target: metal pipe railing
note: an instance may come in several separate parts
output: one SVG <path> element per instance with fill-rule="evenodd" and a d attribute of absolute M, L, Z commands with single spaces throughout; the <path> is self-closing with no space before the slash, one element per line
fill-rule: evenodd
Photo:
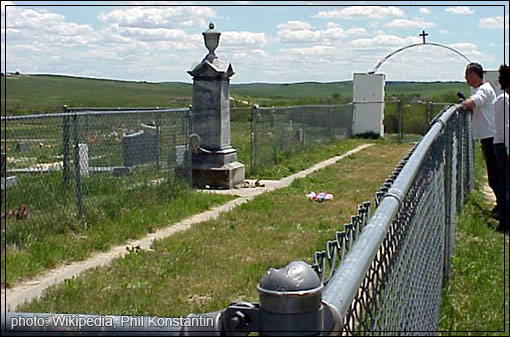
<path fill-rule="evenodd" d="M 432 144 L 442 131 L 446 123 L 457 110 L 458 106 L 453 106 L 443 113 L 434 124 L 418 145 L 392 186 L 382 200 L 365 228 L 345 259 L 324 290 L 323 297 L 327 302 L 335 306 L 342 317 L 346 314 L 377 252 L 395 216 L 399 210 L 403 200 L 422 164 L 426 159 L 427 153 Z"/>
<path fill-rule="evenodd" d="M 84 110 L 80 108 L 67 108 L 66 112 L 56 113 L 38 114 L 26 115 L 4 116 L 1 117 L 1 121 L 8 121 L 29 120 L 33 119 L 54 118 L 68 117 L 77 116 L 77 117 L 84 116 L 118 115 L 141 114 L 157 113 L 170 112 L 187 112 L 191 109 L 187 108 L 171 109 L 154 108 L 156 109 L 141 109 L 125 110 L 112 108 L 109 110 Z"/>

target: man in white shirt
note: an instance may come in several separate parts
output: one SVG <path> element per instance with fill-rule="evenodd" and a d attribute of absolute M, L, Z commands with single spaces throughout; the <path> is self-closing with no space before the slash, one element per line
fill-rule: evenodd
<path fill-rule="evenodd" d="M 497 228 L 508 232 L 509 226 L 509 184 L 509 104 L 510 82 L 510 68 L 506 65 L 502 65 L 499 69 L 499 82 L 503 91 L 497 98 L 495 102 L 495 112 L 496 134 L 494 138 L 494 149 L 499 171 L 499 195 L 497 195 L 498 200 L 499 218 L 500 226 Z"/>
<path fill-rule="evenodd" d="M 461 104 L 467 109 L 473 111 L 472 124 L 472 129 L 473 139 L 480 140 L 482 150 L 486 164 L 489 184 L 495 195 L 499 195 L 498 182 L 498 168 L 493 146 L 493 140 L 496 133 L 494 115 L 494 102 L 496 98 L 495 92 L 490 83 L 483 83 L 483 69 L 481 65 L 477 63 L 471 63 L 467 65 L 465 72 L 465 78 L 468 85 L 472 87 L 470 97 Z M 492 211 L 493 215 L 497 215 L 497 205 Z"/>

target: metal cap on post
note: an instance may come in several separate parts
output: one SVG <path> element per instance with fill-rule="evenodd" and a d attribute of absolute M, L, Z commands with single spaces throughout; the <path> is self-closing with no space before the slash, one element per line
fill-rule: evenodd
<path fill-rule="evenodd" d="M 246 335 L 250 332 L 257 332 L 263 336 L 297 336 L 330 335 L 334 331 L 341 331 L 341 319 L 335 307 L 322 300 L 322 291 L 324 287 L 319 278 L 311 266 L 304 262 L 298 261 L 289 264 L 281 269 L 271 268 L 264 276 L 257 287 L 260 304 L 255 304 L 244 302 L 231 304 L 223 315 L 224 329 L 227 335 Z"/>
<path fill-rule="evenodd" d="M 257 287 L 262 315 L 260 333 L 267 335 L 314 335 L 324 330 L 322 321 L 323 307 L 321 300 L 321 293 L 323 286 L 318 276 L 312 268 L 306 263 L 301 261 L 297 262 L 293 262 L 281 269 L 277 269 L 271 268 L 264 276 Z"/>

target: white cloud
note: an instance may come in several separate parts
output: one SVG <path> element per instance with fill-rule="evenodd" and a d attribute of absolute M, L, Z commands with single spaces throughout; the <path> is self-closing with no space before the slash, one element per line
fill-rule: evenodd
<path fill-rule="evenodd" d="M 330 46 L 311 46 L 313 47 L 301 48 L 294 48 L 282 49 L 281 52 L 289 53 L 295 55 L 306 56 L 310 56 L 314 57 L 319 56 L 334 56 L 339 54 L 338 48 Z"/>
<path fill-rule="evenodd" d="M 420 8 L 420 13 L 423 14 L 430 14 L 430 10 L 426 8 Z"/>
<path fill-rule="evenodd" d="M 278 30 L 307 30 L 311 29 L 311 25 L 309 23 L 300 21 L 288 21 L 287 23 L 279 24 L 277 27 Z"/>
<path fill-rule="evenodd" d="M 102 13 L 97 17 L 102 21 L 124 27 L 153 28 L 164 28 L 191 27 L 195 26 L 207 28 L 207 21 L 204 19 L 213 19 L 216 15 L 215 11 L 208 7 L 189 6 L 177 7 L 154 7 L 138 6 L 127 8 L 119 9 L 106 13 Z"/>
<path fill-rule="evenodd" d="M 174 29 L 156 28 L 152 29 L 136 28 L 129 27 L 125 28 L 120 28 L 119 33 L 123 36 L 128 38 L 132 38 L 138 41 L 183 41 L 186 37 L 186 33 L 182 30 L 178 29 Z"/>
<path fill-rule="evenodd" d="M 447 30 L 439 30 L 439 33 L 446 35 L 450 35 L 451 33 Z"/>
<path fill-rule="evenodd" d="M 509 28 L 509 17 L 507 16 L 506 15 L 504 19 L 501 15 L 496 17 L 487 17 L 479 19 L 479 21 L 478 26 L 482 28 L 495 29 L 500 29 L 504 27 L 507 29 Z M 506 20 L 506 25 L 505 23 Z"/>
<path fill-rule="evenodd" d="M 466 55 L 471 59 L 475 58 L 477 59 L 481 59 L 484 55 L 483 53 L 479 51 L 477 45 L 476 45 L 472 43 L 463 42 L 465 43 L 460 43 L 450 44 L 449 46 L 457 50 Z"/>
<path fill-rule="evenodd" d="M 364 38 L 351 41 L 350 44 L 355 47 L 367 48 L 382 47 L 391 47 L 402 46 L 402 47 L 406 45 L 418 43 L 422 41 L 421 38 L 412 36 L 406 38 L 402 38 L 394 35 L 379 35 L 373 38 Z"/>
<path fill-rule="evenodd" d="M 58 43 L 59 45 L 66 44 L 67 46 L 80 45 L 97 40 L 97 36 L 94 34 L 94 30 L 90 25 L 67 22 L 64 16 L 44 10 L 36 10 L 28 8 L 13 7 L 8 9 L 6 26 L 7 30 L 7 38 L 12 41 L 35 40 L 35 43 Z"/>
<path fill-rule="evenodd" d="M 396 19 L 389 23 L 385 25 L 386 27 L 395 28 L 407 28 L 414 27 L 423 28 L 427 28 L 436 27 L 435 23 L 429 22 L 424 21 L 422 18 L 415 18 L 411 20 L 403 19 Z"/>
<path fill-rule="evenodd" d="M 277 35 L 280 42 L 285 43 L 328 43 L 353 36 L 361 36 L 366 35 L 366 31 L 364 28 L 356 27 L 350 28 L 346 30 L 342 29 L 338 24 L 330 22 L 325 25 L 325 29 L 319 29 L 313 30 L 309 23 L 298 21 L 291 21 L 277 26 L 278 30 Z"/>
<path fill-rule="evenodd" d="M 262 47 L 266 45 L 267 43 L 266 35 L 264 33 L 260 33 L 244 31 L 226 31 L 221 34 L 220 40 L 220 46 L 233 46 L 239 48 L 250 46 Z"/>
<path fill-rule="evenodd" d="M 459 14 L 464 15 L 473 14 L 474 12 L 474 10 L 472 10 L 468 7 L 463 6 L 459 6 L 457 7 L 449 7 L 445 9 L 446 12 L 454 14 Z"/>
<path fill-rule="evenodd" d="M 286 43 L 310 43 L 319 41 L 320 37 L 320 31 L 314 31 L 307 29 L 303 29 L 301 30 L 284 30 L 278 31 L 277 35 L 281 42 Z"/>
<path fill-rule="evenodd" d="M 354 19 L 363 18 L 376 19 L 380 19 L 393 16 L 402 17 L 406 14 L 399 8 L 392 6 L 387 7 L 375 6 L 354 6 L 346 8 L 336 10 L 326 11 L 321 11 L 312 17 L 319 18 L 331 18 Z"/>

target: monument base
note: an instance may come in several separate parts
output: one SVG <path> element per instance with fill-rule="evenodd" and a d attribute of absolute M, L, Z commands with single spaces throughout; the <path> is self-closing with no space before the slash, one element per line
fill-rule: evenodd
<path fill-rule="evenodd" d="M 193 167 L 201 167 L 199 166 L 212 167 L 210 166 L 218 167 L 237 161 L 237 150 L 231 147 L 225 148 L 227 149 L 209 151 L 205 153 L 194 153 L 192 156 L 192 163 Z"/>
<path fill-rule="evenodd" d="M 207 187 L 215 189 L 231 189 L 235 186 L 244 182 L 245 176 L 245 166 L 238 162 L 233 162 L 217 167 L 209 167 L 201 166 L 193 167 L 192 173 L 193 175 L 193 185 L 198 188 L 207 188 Z"/>

